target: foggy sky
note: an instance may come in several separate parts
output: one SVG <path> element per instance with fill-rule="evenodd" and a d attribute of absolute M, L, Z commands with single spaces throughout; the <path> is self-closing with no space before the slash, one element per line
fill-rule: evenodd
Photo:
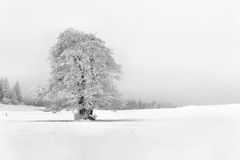
<path fill-rule="evenodd" d="M 114 49 L 114 56 L 117 62 L 122 65 L 123 71 L 122 79 L 119 83 L 118 87 L 124 98 L 131 98 L 169 102 L 183 104 L 207 104 L 240 103 L 240 3 L 233 0 L 155 0 L 123 0 L 119 1 L 107 0 L 88 0 L 84 1 L 78 0 L 43 0 L 39 1 L 31 0 L 14 1 L 10 0 L 0 0 L 0 77 L 8 77 L 13 84 L 18 79 L 23 87 L 25 93 L 35 86 L 48 80 L 50 71 L 48 58 L 50 47 L 56 43 L 57 36 L 69 26 L 82 31 L 94 33 L 100 38 L 105 41 L 107 46 Z"/>

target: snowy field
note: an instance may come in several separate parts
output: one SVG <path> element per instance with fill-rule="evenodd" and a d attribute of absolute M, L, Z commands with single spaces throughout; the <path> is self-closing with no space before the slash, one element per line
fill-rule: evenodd
<path fill-rule="evenodd" d="M 70 112 L 61 112 L 55 114 L 41 111 L 41 108 L 36 108 L 25 106 L 10 106 L 0 105 L 0 159 L 3 160 L 154 160 L 236 160 L 240 160 L 240 105 L 234 105 L 204 106 L 190 106 L 178 108 L 166 109 L 133 110 L 129 111 L 95 111 L 94 113 L 98 115 L 97 121 L 83 121 L 79 122 L 73 121 L 73 114 Z"/>

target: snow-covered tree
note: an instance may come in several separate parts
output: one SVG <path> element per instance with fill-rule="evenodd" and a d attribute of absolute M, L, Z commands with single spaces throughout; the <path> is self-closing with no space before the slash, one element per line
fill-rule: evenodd
<path fill-rule="evenodd" d="M 7 78 L 3 79 L 2 83 L 3 97 L 4 98 L 11 99 L 11 90 L 9 84 L 9 82 Z"/>
<path fill-rule="evenodd" d="M 47 89 L 45 88 L 43 93 L 39 97 L 48 99 L 53 103 L 49 108 L 50 111 L 56 112 L 63 109 L 72 110 L 79 110 L 83 108 L 87 109 L 102 108 L 114 109 L 120 106 L 121 102 L 119 99 L 119 94 L 115 87 L 114 81 L 119 79 L 121 71 L 121 67 L 114 61 L 112 50 L 105 46 L 105 42 L 95 36 L 94 34 L 81 32 L 70 28 L 61 33 L 56 44 L 52 48 L 50 52 L 51 76 Z"/>
<path fill-rule="evenodd" d="M 17 81 L 13 87 L 12 91 L 13 93 L 13 97 L 17 99 L 16 100 L 19 102 L 22 102 L 22 95 L 21 88 L 19 82 L 18 83 Z"/>
<path fill-rule="evenodd" d="M 18 105 L 19 103 L 19 102 L 17 98 L 16 92 L 12 90 L 11 93 L 11 104 L 13 104 Z"/>
<path fill-rule="evenodd" d="M 48 106 L 49 103 L 50 105 L 50 100 L 49 100 L 45 97 L 44 99 L 45 94 L 47 93 L 49 88 L 48 89 L 48 84 L 43 84 L 36 86 L 32 88 L 31 89 L 31 93 L 32 97 L 31 97 L 33 100 L 33 105 L 40 106 Z"/>
<path fill-rule="evenodd" d="M 2 101 L 3 97 L 3 79 L 1 77 L 0 84 L 0 101 Z"/>

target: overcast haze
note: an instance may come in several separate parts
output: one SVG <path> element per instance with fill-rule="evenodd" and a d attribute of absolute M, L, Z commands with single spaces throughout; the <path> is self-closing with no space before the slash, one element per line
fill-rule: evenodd
<path fill-rule="evenodd" d="M 0 77 L 8 77 L 12 83 L 17 79 L 22 84 L 26 93 L 32 87 L 46 81 L 49 77 L 49 63 L 47 59 L 50 47 L 56 43 L 57 36 L 69 26 L 79 30 L 93 33 L 106 42 L 107 46 L 114 49 L 114 56 L 117 62 L 122 65 L 123 75 L 118 87 L 125 98 L 133 98 L 147 100 L 152 100 L 184 104 L 207 104 L 240 103 L 240 5 L 239 1 L 229 0 L 167 0 L 157 1 L 148 0 L 136 1 L 123 0 L 119 1 L 105 0 L 98 1 L 88 0 L 84 1 L 78 0 L 50 0 L 42 1 L 26 0 L 22 1 L 0 0 Z"/>

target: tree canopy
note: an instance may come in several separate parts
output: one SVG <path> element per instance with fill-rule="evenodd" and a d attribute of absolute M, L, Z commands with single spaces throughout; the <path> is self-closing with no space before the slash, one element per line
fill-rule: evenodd
<path fill-rule="evenodd" d="M 46 86 L 41 91 L 39 97 L 49 100 L 51 103 L 49 110 L 54 111 L 59 111 L 63 109 L 71 110 L 83 108 L 104 108 L 113 109 L 118 107 L 122 104 L 119 98 L 119 93 L 115 86 L 115 80 L 119 80 L 121 72 L 121 67 L 114 61 L 112 50 L 106 46 L 104 41 L 96 37 L 94 34 L 81 32 L 71 28 L 66 30 L 59 35 L 57 43 L 52 47 L 50 52 L 51 76 Z"/>

